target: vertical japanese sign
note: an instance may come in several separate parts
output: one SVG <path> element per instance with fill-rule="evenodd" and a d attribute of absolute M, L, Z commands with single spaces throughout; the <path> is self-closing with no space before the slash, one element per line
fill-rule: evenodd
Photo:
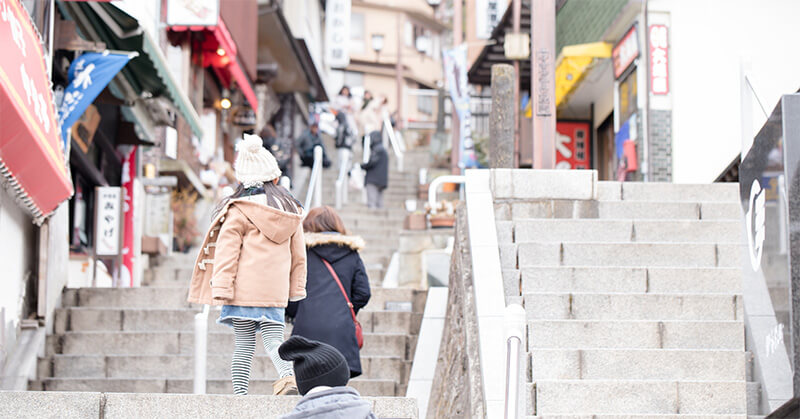
<path fill-rule="evenodd" d="M 668 29 L 666 25 L 650 25 L 649 30 L 650 79 L 651 92 L 655 95 L 665 95 L 669 93 L 669 68 L 668 49 L 669 45 L 668 36 Z"/>
<path fill-rule="evenodd" d="M 492 32 L 503 16 L 508 5 L 508 0 L 477 0 L 475 4 L 476 30 L 476 36 L 480 39 L 487 39 L 491 37 Z"/>
<path fill-rule="evenodd" d="M 116 256 L 120 255 L 121 219 L 121 189 L 118 187 L 98 187 L 96 190 L 96 205 L 95 236 L 95 255 L 99 257 Z"/>
<path fill-rule="evenodd" d="M 619 79 L 636 59 L 640 54 L 637 32 L 637 26 L 633 25 L 619 42 L 612 50 L 612 58 L 615 78 Z"/>
<path fill-rule="evenodd" d="M 167 25 L 172 26 L 180 25 L 181 26 L 214 26 L 218 24 L 219 10 L 219 0 L 169 0 L 167 3 Z"/>
<path fill-rule="evenodd" d="M 350 30 L 351 0 L 328 0 L 326 8 L 326 16 L 325 23 L 326 27 L 325 42 L 325 58 L 328 65 L 333 68 L 343 68 L 350 64 L 349 52 Z"/>
<path fill-rule="evenodd" d="M 122 171 L 122 186 L 124 195 L 123 208 L 123 223 L 124 221 L 123 247 L 122 251 L 123 259 L 120 280 L 121 285 L 133 287 L 135 257 L 134 210 L 134 181 L 136 174 L 136 155 L 137 147 L 133 146 L 130 151 L 125 156 Z"/>
<path fill-rule="evenodd" d="M 467 77 L 467 46 L 463 44 L 455 48 L 443 51 L 443 61 L 445 77 L 449 88 L 453 107 L 458 115 L 460 139 L 460 161 L 459 166 L 463 168 L 477 167 L 478 164 L 471 135 L 471 119 L 470 98 Z"/>
<path fill-rule="evenodd" d="M 99 94 L 135 54 L 113 54 L 105 52 L 103 53 L 86 53 L 75 59 L 71 65 L 68 74 L 70 81 L 64 92 L 63 100 L 59 112 L 59 122 L 61 126 L 63 149 L 68 156 L 68 130 L 80 117 Z"/>
<path fill-rule="evenodd" d="M 590 128 L 590 122 L 575 122 L 559 121 L 556 125 L 556 137 L 555 141 L 556 155 L 556 169 L 590 169 L 590 150 L 591 144 L 589 136 Z"/>

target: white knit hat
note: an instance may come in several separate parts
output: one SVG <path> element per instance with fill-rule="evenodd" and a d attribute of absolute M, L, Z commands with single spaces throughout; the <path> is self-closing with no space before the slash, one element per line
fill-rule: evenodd
<path fill-rule="evenodd" d="M 243 139 L 236 145 L 237 157 L 234 165 L 236 178 L 246 188 L 258 186 L 262 184 L 273 180 L 281 176 L 281 172 L 273 155 L 262 146 L 262 141 L 260 137 L 256 135 L 244 134 Z"/>

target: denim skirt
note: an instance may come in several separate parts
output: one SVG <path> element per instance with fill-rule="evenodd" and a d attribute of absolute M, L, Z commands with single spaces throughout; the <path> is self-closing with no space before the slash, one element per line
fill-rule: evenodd
<path fill-rule="evenodd" d="M 277 307 L 255 307 L 228 305 L 223 305 L 220 316 L 217 320 L 217 323 L 233 327 L 232 319 L 251 320 L 256 322 L 256 330 L 259 331 L 261 322 L 268 322 L 281 324 L 285 324 L 285 308 Z"/>

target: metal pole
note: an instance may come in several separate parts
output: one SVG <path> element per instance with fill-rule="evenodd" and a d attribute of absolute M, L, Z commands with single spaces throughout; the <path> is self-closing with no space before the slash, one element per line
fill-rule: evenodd
<path fill-rule="evenodd" d="M 533 168 L 538 169 L 553 169 L 555 165 L 555 149 L 554 144 L 556 124 L 555 95 L 555 81 L 554 77 L 555 63 L 555 0 L 532 0 L 531 23 L 532 46 L 531 51 L 531 92 L 533 115 Z"/>
<path fill-rule="evenodd" d="M 504 314 L 505 344 L 507 351 L 506 367 L 505 418 L 510 419 L 522 418 L 524 414 L 524 409 L 526 402 L 523 390 L 525 374 L 523 372 L 525 367 L 524 352 L 524 343 L 526 316 L 525 310 L 520 304 L 512 304 L 506 307 Z"/>
<path fill-rule="evenodd" d="M 322 177 L 323 169 L 322 171 L 323 152 L 322 147 L 317 146 L 314 151 L 315 155 L 315 161 L 319 162 L 319 166 L 316 175 L 317 176 L 315 186 L 314 197 L 313 201 L 314 203 L 314 207 L 318 207 L 322 206 Z"/>
<path fill-rule="evenodd" d="M 514 60 L 513 64 L 514 68 L 514 86 L 513 95 L 514 117 L 514 147 L 513 168 L 519 167 L 520 152 L 519 148 L 520 136 L 520 95 L 521 69 L 519 60 Z M 512 5 L 512 14 L 513 34 L 518 35 L 520 31 L 521 11 L 521 0 L 513 0 Z"/>
<path fill-rule="evenodd" d="M 460 160 L 460 121 L 454 103 L 451 109 L 451 130 L 452 134 L 451 163 L 451 172 L 456 175 L 462 173 L 459 166 Z M 462 21 L 463 17 L 462 4 L 462 0 L 455 0 L 453 6 L 453 47 L 459 46 L 462 42 Z"/>
<path fill-rule="evenodd" d="M 194 357 L 194 375 L 193 390 L 194 394 L 206 394 L 207 360 L 208 317 L 210 309 L 208 305 L 204 305 L 203 312 L 195 314 L 194 329 L 195 350 Z"/>

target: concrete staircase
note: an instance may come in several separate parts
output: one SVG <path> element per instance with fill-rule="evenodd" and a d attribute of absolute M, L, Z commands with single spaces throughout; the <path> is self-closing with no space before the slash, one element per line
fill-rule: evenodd
<path fill-rule="evenodd" d="M 748 398 L 757 397 L 758 386 L 748 385 L 752 367 L 745 352 L 740 263 L 742 243 L 737 185 L 687 185 L 598 182 L 598 201 L 524 201 L 495 202 L 498 236 L 507 302 L 523 302 L 527 315 L 529 416 L 602 417 L 744 417 L 748 412 Z"/>
<path fill-rule="evenodd" d="M 48 337 L 46 357 L 40 360 L 38 380 L 30 384 L 31 390 L 169 393 L 187 393 L 192 392 L 194 336 L 193 331 L 194 315 L 202 309 L 185 301 L 193 255 L 175 255 L 150 271 L 150 283 L 143 288 L 129 289 L 86 288 L 65 290 L 64 308 L 57 310 L 55 334 Z M 378 289 L 374 289 L 370 304 L 358 315 L 365 332 L 365 343 L 362 353 L 363 376 L 351 381 L 351 385 L 366 396 L 389 396 L 404 395 L 424 306 L 425 294 L 408 289 Z M 229 359 L 233 349 L 233 334 L 230 328 L 214 323 L 219 314 L 212 310 L 209 320 L 207 387 L 209 393 L 231 394 Z M 277 377 L 270 360 L 258 345 L 251 380 L 251 394 L 271 394 L 271 384 Z M 385 310 L 387 302 L 406 303 L 412 310 L 403 312 Z"/>

